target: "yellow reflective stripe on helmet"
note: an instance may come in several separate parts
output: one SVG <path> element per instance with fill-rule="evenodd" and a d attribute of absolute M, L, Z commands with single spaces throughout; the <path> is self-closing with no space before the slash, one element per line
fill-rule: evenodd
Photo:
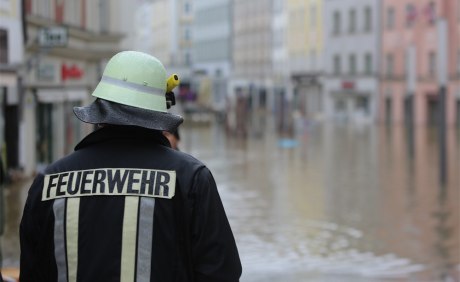
<path fill-rule="evenodd" d="M 101 83 L 102 82 L 120 87 L 145 93 L 157 95 L 162 96 L 164 97 L 165 93 L 165 90 L 154 87 L 153 87 L 146 85 L 142 85 L 135 83 L 123 80 L 122 80 L 107 76 L 103 76 L 101 79 Z"/>
<path fill-rule="evenodd" d="M 124 216 L 123 221 L 122 242 L 121 263 L 121 267 L 120 282 L 131 282 L 135 280 L 135 270 L 136 250 L 137 228 L 137 222 L 139 201 L 139 197 L 135 196 L 125 196 Z"/>

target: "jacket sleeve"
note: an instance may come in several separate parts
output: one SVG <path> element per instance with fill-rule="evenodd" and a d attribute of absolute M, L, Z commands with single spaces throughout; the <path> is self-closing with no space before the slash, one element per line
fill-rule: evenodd
<path fill-rule="evenodd" d="M 207 168 L 203 166 L 195 177 L 194 185 L 192 189 L 195 199 L 192 229 L 192 254 L 196 281 L 202 282 L 209 281 L 227 281 L 229 282 L 238 281 L 241 275 L 242 269 L 239 256 L 234 237 L 221 201 L 213 176 Z"/>
<path fill-rule="evenodd" d="M 40 276 L 39 271 L 40 259 L 38 253 L 39 237 L 39 231 L 37 225 L 36 210 L 33 209 L 36 201 L 37 194 L 36 192 L 40 189 L 43 184 L 43 178 L 39 175 L 34 181 L 29 191 L 28 197 L 26 201 L 20 226 L 20 246 L 21 250 L 20 261 L 20 282 L 37 281 L 43 281 L 38 279 Z"/>

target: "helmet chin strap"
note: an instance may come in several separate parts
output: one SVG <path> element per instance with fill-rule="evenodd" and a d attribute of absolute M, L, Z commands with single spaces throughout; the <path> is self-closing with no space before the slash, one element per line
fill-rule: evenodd
<path fill-rule="evenodd" d="M 175 97 L 174 92 L 170 91 L 165 94 L 166 98 L 166 105 L 167 109 L 169 109 L 176 104 L 176 101 Z"/>

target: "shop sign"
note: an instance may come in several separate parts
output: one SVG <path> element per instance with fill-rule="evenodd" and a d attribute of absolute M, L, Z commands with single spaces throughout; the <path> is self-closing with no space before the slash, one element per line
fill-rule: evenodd
<path fill-rule="evenodd" d="M 68 39 L 68 33 L 67 28 L 58 26 L 54 27 L 41 28 L 38 33 L 39 45 L 42 47 L 64 47 L 67 45 Z"/>
<path fill-rule="evenodd" d="M 70 79 L 74 80 L 77 79 L 81 79 L 84 73 L 83 70 L 76 65 L 74 64 L 70 66 L 65 65 L 67 64 L 62 64 L 61 69 L 61 77 L 62 81 L 65 81 Z"/>
<path fill-rule="evenodd" d="M 352 81 L 343 81 L 342 84 L 342 89 L 348 90 L 352 90 L 355 89 L 355 83 Z"/>
<path fill-rule="evenodd" d="M 55 66 L 52 64 L 39 64 L 37 68 L 36 77 L 38 81 L 54 81 L 56 76 Z"/>

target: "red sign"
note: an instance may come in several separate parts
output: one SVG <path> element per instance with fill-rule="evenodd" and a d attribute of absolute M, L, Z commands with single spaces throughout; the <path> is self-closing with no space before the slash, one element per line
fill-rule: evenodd
<path fill-rule="evenodd" d="M 68 79 L 78 79 L 82 78 L 83 74 L 83 70 L 77 67 L 75 64 L 69 67 L 65 64 L 62 64 L 61 69 L 61 77 L 62 81 L 64 81 Z"/>
<path fill-rule="evenodd" d="M 351 81 L 343 81 L 342 84 L 342 88 L 347 90 L 351 90 L 355 88 L 355 83 Z"/>

